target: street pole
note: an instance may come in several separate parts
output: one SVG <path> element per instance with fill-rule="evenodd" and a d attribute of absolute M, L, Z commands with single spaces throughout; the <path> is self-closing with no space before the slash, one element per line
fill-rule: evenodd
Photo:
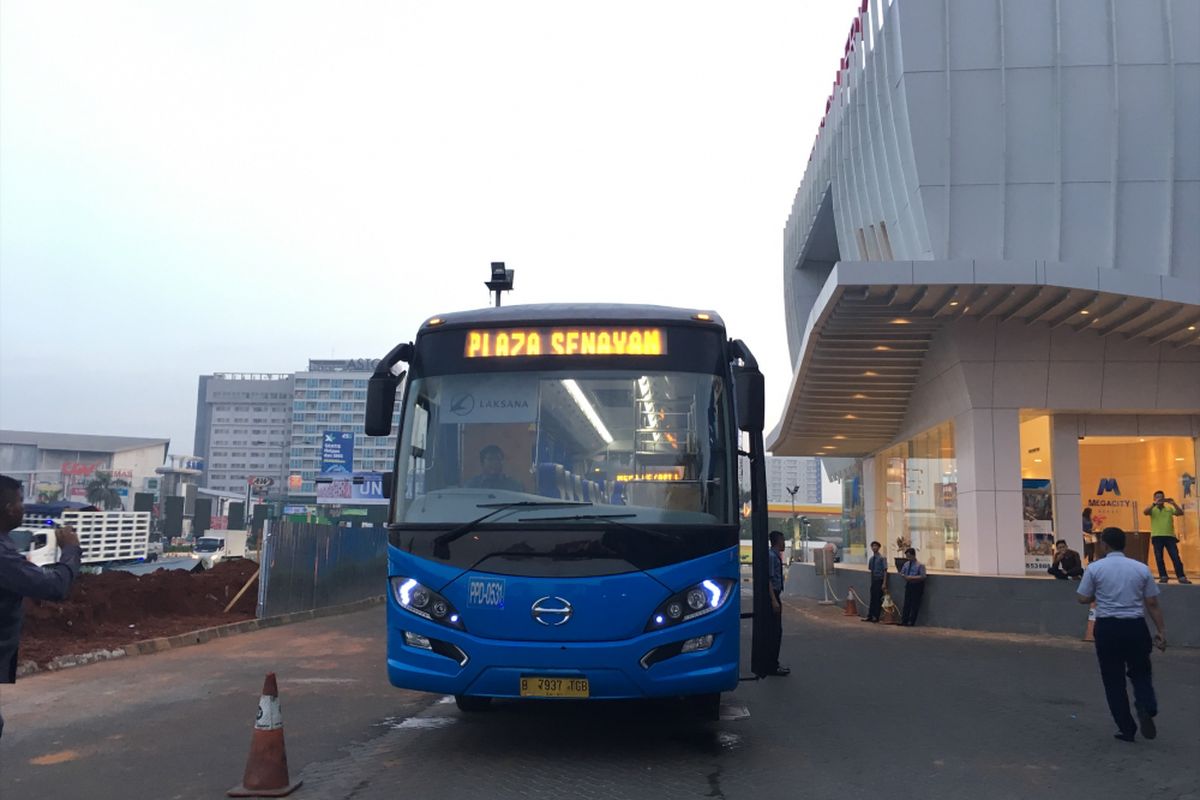
<path fill-rule="evenodd" d="M 792 487 L 784 487 L 791 497 L 791 528 L 793 535 L 793 542 L 792 561 L 804 562 L 804 553 L 802 549 L 797 547 L 799 543 L 797 536 L 796 514 L 795 507 L 795 498 L 801 486 L 797 485 Z M 799 558 L 797 558 L 797 550 L 800 550 L 799 554 Z"/>

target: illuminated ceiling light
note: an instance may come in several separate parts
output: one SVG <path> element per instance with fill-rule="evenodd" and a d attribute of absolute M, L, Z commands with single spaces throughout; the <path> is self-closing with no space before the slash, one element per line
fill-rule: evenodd
<path fill-rule="evenodd" d="M 843 419 L 847 419 L 852 420 L 857 419 L 856 415 L 850 414 L 846 414 Z"/>
<path fill-rule="evenodd" d="M 847 437 L 844 435 L 842 435 L 838 434 L 840 435 L 835 435 L 833 438 L 836 440 L 845 440 Z"/>
<path fill-rule="evenodd" d="M 959 301 L 955 300 L 951 300 L 949 304 L 951 307 L 955 307 L 959 305 Z"/>
<path fill-rule="evenodd" d="M 910 324 L 910 320 L 902 318 L 896 318 L 891 320 L 891 324 L 898 325 L 903 325 Z"/>
<path fill-rule="evenodd" d="M 1184 457 L 1175 457 L 1174 461 L 1181 462 L 1185 460 Z"/>
<path fill-rule="evenodd" d="M 1034 458 L 1036 459 L 1033 459 L 1034 463 L 1042 463 L 1042 459 L 1038 458 Z"/>
<path fill-rule="evenodd" d="M 821 448 L 822 449 L 827 450 L 831 450 L 836 449 L 836 446 L 832 445 L 826 445 Z"/>
<path fill-rule="evenodd" d="M 875 351 L 888 351 L 892 349 L 889 346 L 883 345 L 879 345 L 874 348 Z"/>
<path fill-rule="evenodd" d="M 1091 312 L 1086 309 L 1080 310 L 1080 314 L 1085 316 L 1091 314 L 1089 313 Z"/>
<path fill-rule="evenodd" d="M 966 313 L 970 310 L 970 306 L 965 306 L 962 310 L 962 311 L 964 314 Z"/>
<path fill-rule="evenodd" d="M 868 370 L 863 373 L 864 377 L 865 376 L 871 377 L 878 376 L 878 373 L 872 370 Z"/>
<path fill-rule="evenodd" d="M 1140 438 L 1138 439 L 1139 443 L 1143 443 L 1146 441 L 1145 438 Z"/>
<path fill-rule="evenodd" d="M 1189 331 L 1194 331 L 1198 328 L 1197 327 L 1196 325 L 1191 325 L 1186 329 Z"/>
<path fill-rule="evenodd" d="M 866 395 L 861 393 L 857 393 L 852 396 L 852 399 L 868 399 L 870 398 Z"/>
<path fill-rule="evenodd" d="M 593 426 L 598 434 L 606 444 L 612 444 L 614 440 L 596 411 L 582 390 L 574 379 L 563 379 L 561 383 Z"/>

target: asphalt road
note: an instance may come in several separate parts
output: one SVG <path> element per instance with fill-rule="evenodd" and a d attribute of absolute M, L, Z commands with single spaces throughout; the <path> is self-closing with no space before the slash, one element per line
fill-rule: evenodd
<path fill-rule="evenodd" d="M 216 798 L 240 779 L 263 673 L 272 668 L 279 676 L 291 772 L 306 782 L 293 797 L 368 800 L 399 797 L 660 798 L 971 798 L 1200 798 L 1200 651 L 1178 649 L 1154 658 L 1161 705 L 1158 740 L 1131 744 L 1114 741 L 1091 646 L 1076 642 L 867 625 L 830 609 L 805 604 L 788 606 L 783 656 L 795 668 L 792 677 L 744 683 L 726 699 L 727 717 L 749 717 L 704 724 L 687 720 L 673 704 L 499 703 L 488 713 L 465 715 L 441 698 L 391 689 L 383 672 L 382 608 L 267 630 L 179 650 L 28 678 L 0 694 L 9 728 L 0 744 L 0 798 Z"/>

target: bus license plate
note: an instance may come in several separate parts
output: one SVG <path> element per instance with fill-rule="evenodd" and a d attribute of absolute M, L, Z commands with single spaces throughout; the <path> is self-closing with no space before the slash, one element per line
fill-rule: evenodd
<path fill-rule="evenodd" d="M 544 697 L 585 698 L 589 697 L 589 681 L 585 678 L 572 678 L 538 677 L 520 677 L 520 697 Z"/>

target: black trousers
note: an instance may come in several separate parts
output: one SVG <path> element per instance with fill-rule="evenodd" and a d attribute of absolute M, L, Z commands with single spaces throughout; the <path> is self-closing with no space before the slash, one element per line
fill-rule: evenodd
<path fill-rule="evenodd" d="M 1085 550 L 1083 554 L 1086 561 L 1090 563 L 1095 560 L 1094 556 L 1095 548 L 1095 544 L 1092 542 L 1085 542 L 1083 546 Z"/>
<path fill-rule="evenodd" d="M 782 640 L 782 610 L 781 595 L 772 588 L 770 590 L 774 598 L 779 604 L 779 611 L 773 609 L 769 627 L 769 663 L 772 669 L 779 667 L 779 656 Z"/>
<path fill-rule="evenodd" d="M 1068 572 L 1064 570 L 1060 564 L 1051 567 L 1047 569 L 1047 573 L 1058 579 L 1077 578 L 1081 578 L 1084 572 L 1083 568 L 1076 568 Z"/>
<path fill-rule="evenodd" d="M 922 599 L 925 586 L 923 581 L 919 582 L 912 582 L 906 583 L 903 609 L 901 623 L 909 625 L 915 625 Z"/>
<path fill-rule="evenodd" d="M 1164 557 L 1164 548 L 1171 558 L 1176 573 L 1176 577 L 1181 579 L 1185 577 L 1184 567 L 1178 551 L 1177 538 L 1172 536 L 1151 536 L 1151 542 L 1153 547 L 1160 580 L 1168 577 Z"/>
<path fill-rule="evenodd" d="M 1122 733 L 1132 735 L 1138 728 L 1130 711 L 1125 681 L 1127 676 L 1132 685 L 1136 704 L 1153 716 L 1157 714 L 1157 702 L 1152 682 L 1150 655 L 1153 645 L 1145 619 L 1099 618 L 1094 627 L 1095 646 L 1107 702 L 1114 721 Z"/>
<path fill-rule="evenodd" d="M 867 613 L 867 619 L 872 620 L 879 620 L 881 614 L 883 597 L 884 593 L 883 588 L 883 579 L 872 577 L 870 585 L 870 594 L 869 607 Z"/>

